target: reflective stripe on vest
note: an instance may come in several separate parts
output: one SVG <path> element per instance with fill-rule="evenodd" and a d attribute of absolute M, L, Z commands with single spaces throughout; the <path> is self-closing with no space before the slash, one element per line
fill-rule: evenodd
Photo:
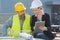
<path fill-rule="evenodd" d="M 23 31 L 22 32 L 24 32 L 24 33 L 30 33 L 30 30 L 31 30 L 31 26 L 30 26 L 30 16 L 29 15 L 25 14 L 25 19 L 23 24 L 23 29 L 22 29 Z M 20 30 L 20 20 L 18 15 L 15 15 L 13 16 L 12 28 L 10 30 L 17 31 L 20 32 L 21 30 Z M 21 35 L 18 34 L 10 31 L 8 33 L 9 36 L 15 36 L 15 37 L 19 37 Z M 9 29 L 8 30 L 9 30 Z"/>

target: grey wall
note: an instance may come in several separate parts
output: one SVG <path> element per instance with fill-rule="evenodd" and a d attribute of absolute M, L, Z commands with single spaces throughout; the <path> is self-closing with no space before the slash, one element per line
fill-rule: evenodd
<path fill-rule="evenodd" d="M 53 0 L 53 4 L 57 5 L 60 4 L 60 0 Z"/>
<path fill-rule="evenodd" d="M 1 0 L 0 1 L 0 14 L 1 12 Z"/>

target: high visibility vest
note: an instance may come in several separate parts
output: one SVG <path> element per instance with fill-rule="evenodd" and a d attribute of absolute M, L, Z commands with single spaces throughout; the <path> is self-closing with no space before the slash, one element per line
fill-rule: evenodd
<path fill-rule="evenodd" d="M 9 36 L 20 37 L 19 32 L 21 32 L 20 24 L 20 20 L 18 15 L 14 15 L 13 18 L 12 24 L 12 28 L 9 28 L 8 30 L 8 34 Z M 31 31 L 30 20 L 30 15 L 25 14 L 25 19 L 23 23 L 22 30 L 23 33 L 28 33 L 29 35 Z"/>

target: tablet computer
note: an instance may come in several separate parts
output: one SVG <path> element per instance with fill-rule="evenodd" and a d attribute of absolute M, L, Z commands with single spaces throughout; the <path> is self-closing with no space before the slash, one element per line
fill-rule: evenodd
<path fill-rule="evenodd" d="M 45 26 L 45 21 L 39 21 L 35 22 L 34 34 L 35 33 L 40 32 L 42 31 L 38 28 L 41 26 Z"/>

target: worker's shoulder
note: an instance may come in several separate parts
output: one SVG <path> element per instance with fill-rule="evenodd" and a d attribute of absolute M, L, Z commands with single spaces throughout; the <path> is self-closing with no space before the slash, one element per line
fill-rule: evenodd
<path fill-rule="evenodd" d="M 47 16 L 49 16 L 49 14 L 47 13 L 44 14 Z"/>
<path fill-rule="evenodd" d="M 26 13 L 25 16 L 30 17 L 32 17 L 30 15 Z"/>
<path fill-rule="evenodd" d="M 32 15 L 31 18 L 38 18 L 34 16 L 36 15 Z"/>

